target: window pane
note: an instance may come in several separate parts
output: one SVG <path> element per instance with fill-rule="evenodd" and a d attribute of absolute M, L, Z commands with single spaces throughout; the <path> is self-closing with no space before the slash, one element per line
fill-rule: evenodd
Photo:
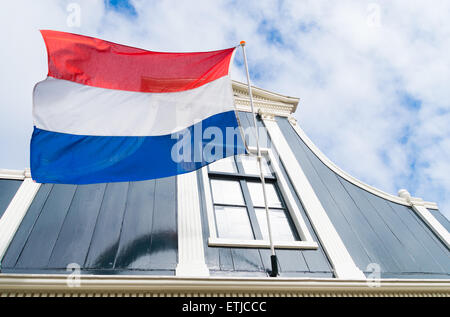
<path fill-rule="evenodd" d="M 237 173 L 237 170 L 233 155 L 232 156 L 222 159 L 221 159 L 209 165 L 209 171 L 222 172 L 233 173 Z"/>
<path fill-rule="evenodd" d="M 262 183 L 258 182 L 247 182 L 251 198 L 254 206 L 257 207 L 265 207 Z M 268 205 L 270 207 L 281 208 L 283 207 L 275 188 L 273 184 L 266 183 L 266 190 Z"/>
<path fill-rule="evenodd" d="M 290 225 L 286 214 L 286 210 L 282 209 L 269 209 L 269 215 L 271 223 L 272 234 L 273 240 L 278 241 L 296 241 L 294 234 Z M 268 228 L 267 223 L 266 213 L 264 208 L 256 208 L 255 210 L 261 232 L 265 240 L 269 240 Z"/>
<path fill-rule="evenodd" d="M 242 155 L 237 157 L 240 159 L 242 163 L 244 170 L 245 174 L 254 175 L 260 175 L 259 168 L 259 164 L 258 164 L 256 156 Z M 265 157 L 262 157 L 262 162 L 263 172 L 265 176 L 270 176 L 271 172 Z"/>
<path fill-rule="evenodd" d="M 216 221 L 218 233 L 218 237 L 221 238 L 239 239 L 252 240 L 254 239 L 253 233 L 251 227 L 246 208 L 244 207 L 215 206 Z"/>
<path fill-rule="evenodd" d="M 241 189 L 240 183 L 237 181 L 219 180 L 215 179 L 211 179 L 212 192 L 214 203 L 219 204 L 236 205 L 240 205 L 244 206 L 245 205 Z"/>

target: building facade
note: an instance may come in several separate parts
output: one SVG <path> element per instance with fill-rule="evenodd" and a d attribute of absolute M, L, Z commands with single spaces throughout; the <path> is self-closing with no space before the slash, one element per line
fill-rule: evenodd
<path fill-rule="evenodd" d="M 412 197 L 404 189 L 394 196 L 367 185 L 347 174 L 325 157 L 306 135 L 293 117 L 299 100 L 254 87 L 253 91 L 264 158 L 264 172 L 277 257 L 280 273 L 278 277 L 268 277 L 271 266 L 267 228 L 260 180 L 254 157 L 243 155 L 221 160 L 195 172 L 167 178 L 138 182 L 83 185 L 38 184 L 33 182 L 28 171 L 0 170 L 0 294 L 7 296 L 179 296 L 188 295 L 211 296 L 295 296 L 332 295 L 388 296 L 419 295 L 449 296 L 450 292 L 450 222 L 440 213 L 437 204 Z M 251 152 L 256 148 L 247 85 L 234 81 L 233 87 L 238 117 Z"/>

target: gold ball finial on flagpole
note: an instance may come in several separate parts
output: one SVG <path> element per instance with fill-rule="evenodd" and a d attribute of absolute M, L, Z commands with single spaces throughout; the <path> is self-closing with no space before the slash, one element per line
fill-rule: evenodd
<path fill-rule="evenodd" d="M 240 44 L 241 46 L 245 46 L 246 42 L 245 41 L 241 41 Z"/>

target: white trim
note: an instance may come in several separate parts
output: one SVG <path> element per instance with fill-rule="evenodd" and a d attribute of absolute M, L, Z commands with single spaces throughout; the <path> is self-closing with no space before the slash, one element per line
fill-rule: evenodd
<path fill-rule="evenodd" d="M 281 116 L 287 117 L 295 111 L 298 105 L 299 98 L 285 96 L 252 86 L 252 94 L 255 112 L 263 111 L 272 113 Z M 248 91 L 248 85 L 240 82 L 234 81 L 232 83 L 236 108 L 239 111 L 252 112 L 250 102 Z"/>
<path fill-rule="evenodd" d="M 296 191 L 323 247 L 335 271 L 337 277 L 343 279 L 364 279 L 365 275 L 355 264 L 339 235 L 333 225 L 302 169 L 276 122 L 270 119 L 263 118 L 264 122 L 272 141 L 281 159 Z"/>
<path fill-rule="evenodd" d="M 206 166 L 201 169 L 201 173 L 205 198 L 205 202 L 208 222 L 209 236 L 209 238 L 217 238 L 217 233 L 215 224 L 215 220 L 214 209 L 212 199 L 212 195 L 210 187 L 209 179 L 208 174 L 208 167 Z"/>
<path fill-rule="evenodd" d="M 317 243 L 314 242 L 312 237 L 304 220 L 292 194 L 288 187 L 287 180 L 283 176 L 278 162 L 279 158 L 275 158 L 272 150 L 268 151 L 269 158 L 275 173 L 277 177 L 278 184 L 281 191 L 289 212 L 302 241 L 308 244 L 312 243 L 317 250 L 318 246 Z"/>
<path fill-rule="evenodd" d="M 16 170 L 4 169 L 0 169 L 0 179 L 22 180 L 26 177 L 25 175 L 26 171 L 22 170 Z"/>
<path fill-rule="evenodd" d="M 411 204 L 412 208 L 416 213 L 431 229 L 439 238 L 446 246 L 446 247 L 450 249 L 450 234 L 447 230 L 430 212 L 425 206 L 423 201 L 419 199 L 412 198 L 408 191 L 404 189 L 398 191 L 398 195 L 404 199 Z"/>
<path fill-rule="evenodd" d="M 252 95 L 254 99 L 273 103 L 277 103 L 284 104 L 290 107 L 290 112 L 292 113 L 296 111 L 299 102 L 299 98 L 295 97 L 287 96 L 270 91 L 258 87 L 252 86 Z M 248 89 L 248 84 L 233 80 L 232 81 L 232 86 L 234 91 L 236 95 L 249 98 Z"/>
<path fill-rule="evenodd" d="M 291 117 L 289 121 L 291 125 L 299 136 L 313 153 L 329 168 L 338 175 L 342 177 L 351 183 L 375 195 L 390 201 L 396 203 L 408 206 L 411 206 L 405 199 L 385 192 L 366 184 L 347 173 L 341 169 L 325 156 L 315 144 L 310 140 L 306 134 L 295 121 L 295 119 Z M 424 202 L 425 207 L 431 209 L 438 209 L 437 203 L 431 202 Z"/>
<path fill-rule="evenodd" d="M 0 296 L 59 296 L 63 294 L 69 296 L 190 296 L 247 296 L 251 295 L 262 296 L 362 296 L 433 296 L 450 296 L 450 281 L 439 279 L 379 279 L 379 287 L 373 287 L 365 280 L 340 280 L 328 278 L 287 278 L 279 277 L 275 279 L 267 277 L 261 278 L 217 277 L 211 278 L 191 278 L 148 276 L 120 276 L 86 275 L 80 276 L 80 285 L 74 288 L 68 282 L 67 275 L 43 274 L 36 275 L 30 274 L 0 274 Z"/>
<path fill-rule="evenodd" d="M 290 249 L 318 249 L 318 244 L 313 239 L 297 205 L 288 187 L 287 182 L 282 175 L 278 160 L 275 156 L 272 150 L 265 148 L 261 148 L 261 152 L 269 156 L 269 159 L 277 178 L 277 183 L 286 204 L 286 207 L 294 223 L 296 231 L 298 232 L 302 241 L 275 241 L 275 248 Z M 209 184 L 209 180 L 207 167 L 203 167 L 201 171 L 203 180 L 207 215 L 210 234 L 208 241 L 209 246 L 235 247 L 248 248 L 252 248 L 259 247 L 263 248 L 270 247 L 269 241 L 263 240 L 249 240 L 227 239 L 219 238 L 216 231 L 214 211 L 212 196 Z M 254 152 L 256 150 L 250 146 L 249 151 Z"/>
<path fill-rule="evenodd" d="M 265 111 L 264 112 L 269 111 L 275 115 L 279 116 L 286 117 L 290 116 L 292 108 L 291 106 L 280 103 L 269 102 L 256 100 L 254 102 L 254 106 L 255 112 Z M 235 96 L 235 101 L 237 111 L 251 112 L 250 101 L 246 98 Z"/>
<path fill-rule="evenodd" d="M 210 237 L 208 240 L 208 245 L 211 246 L 229 247 L 250 248 L 270 248 L 270 242 L 267 240 L 238 240 L 234 239 L 214 238 Z M 319 245 L 315 242 L 311 241 L 274 241 L 274 247 L 278 249 L 317 249 Z"/>
<path fill-rule="evenodd" d="M 177 211 L 178 233 L 178 264 L 176 268 L 176 275 L 187 277 L 202 277 L 209 276 L 209 270 L 205 262 L 203 243 L 201 218 L 200 211 L 200 205 L 196 172 L 192 172 L 183 174 L 177 176 L 177 203 L 178 207 Z"/>
<path fill-rule="evenodd" d="M 21 222 L 34 198 L 41 184 L 35 182 L 30 178 L 26 177 L 13 198 L 7 208 L 0 220 L 0 262 L 3 257 Z"/>
<path fill-rule="evenodd" d="M 442 224 L 438 222 L 434 216 L 428 211 L 428 209 L 423 206 L 414 204 L 413 203 L 412 208 L 420 217 L 432 230 L 440 239 L 447 247 L 449 250 L 450 248 L 450 235 L 446 228 L 442 226 Z"/>

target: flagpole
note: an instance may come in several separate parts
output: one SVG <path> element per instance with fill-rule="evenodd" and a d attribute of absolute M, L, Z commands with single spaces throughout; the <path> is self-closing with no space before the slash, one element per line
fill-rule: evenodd
<path fill-rule="evenodd" d="M 251 109 L 253 116 L 253 122 L 255 130 L 256 141 L 257 147 L 257 159 L 259 167 L 261 183 L 262 183 L 266 215 L 268 230 L 271 253 L 271 260 L 272 270 L 270 274 L 271 277 L 276 277 L 278 274 L 278 269 L 277 258 L 275 252 L 272 236 L 271 224 L 270 220 L 266 189 L 264 175 L 262 165 L 262 159 L 259 141 L 259 134 L 256 121 L 256 115 L 254 109 L 252 92 L 252 88 L 250 83 L 250 79 L 247 60 L 245 48 L 246 41 L 241 41 L 240 45 L 242 48 L 245 67 L 247 79 L 248 87 Z"/>

